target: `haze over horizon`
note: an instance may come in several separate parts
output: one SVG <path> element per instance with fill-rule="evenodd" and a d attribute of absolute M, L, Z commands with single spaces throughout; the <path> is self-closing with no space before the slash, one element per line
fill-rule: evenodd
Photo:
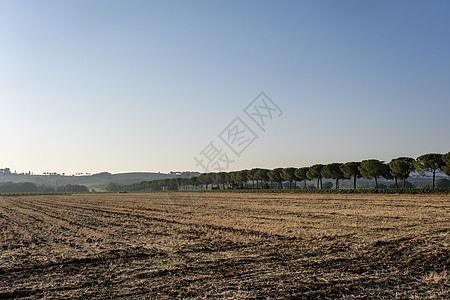
<path fill-rule="evenodd" d="M 450 86 L 450 1 L 282 1 L 213 2 L 209 1 L 20 1 L 0 0 L 0 100 L 2 115 L 0 119 L 0 168 L 8 167 L 19 172 L 100 173 L 194 171 L 205 171 L 194 159 L 212 142 L 233 161 L 225 171 L 253 168 L 298 167 L 321 163 L 356 161 L 372 158 L 388 161 L 399 156 L 415 157 L 427 153 L 447 153 L 450 149 L 448 122 Z M 263 91 L 281 111 L 264 111 L 273 114 L 261 128 L 244 110 Z M 235 124 L 246 127 L 254 134 L 238 140 L 233 151 L 225 142 Z"/>

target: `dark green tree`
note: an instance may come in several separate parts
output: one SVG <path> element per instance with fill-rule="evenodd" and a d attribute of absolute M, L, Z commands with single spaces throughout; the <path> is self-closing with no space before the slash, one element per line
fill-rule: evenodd
<path fill-rule="evenodd" d="M 402 179 L 402 187 L 405 188 L 406 184 L 406 180 L 409 176 L 409 174 L 415 170 L 414 163 L 414 159 L 407 157 L 398 157 L 400 158 L 392 159 L 388 164 L 389 167 L 392 172 L 392 176 L 394 176 L 396 182 L 396 187 L 398 187 L 397 180 L 396 176 L 400 176 Z"/>
<path fill-rule="evenodd" d="M 230 187 L 230 186 L 232 182 L 232 177 L 230 172 L 226 173 L 225 172 L 225 177 L 226 187 L 224 187 L 225 189 Z"/>
<path fill-rule="evenodd" d="M 238 171 L 233 171 L 229 173 L 230 179 L 231 182 L 233 186 L 237 186 L 239 183 L 239 176 Z"/>
<path fill-rule="evenodd" d="M 164 190 L 169 190 L 171 185 L 171 179 L 168 178 L 163 180 L 164 181 L 163 188 L 164 186 Z"/>
<path fill-rule="evenodd" d="M 188 177 L 183 177 L 185 178 L 181 178 L 180 183 L 181 181 L 181 185 L 182 185 L 184 190 L 187 190 L 189 185 L 189 182 L 190 178 Z"/>
<path fill-rule="evenodd" d="M 117 192 L 121 190 L 122 189 L 121 185 L 118 184 L 114 182 L 112 182 L 108 183 L 105 187 L 105 190 L 111 192 Z"/>
<path fill-rule="evenodd" d="M 323 189 L 332 189 L 333 187 L 333 183 L 331 182 L 325 182 L 323 185 Z"/>
<path fill-rule="evenodd" d="M 194 176 L 196 177 L 193 177 L 189 178 L 188 184 L 192 186 L 193 189 L 196 189 L 197 187 L 198 181 L 197 183 L 198 177 Z"/>
<path fill-rule="evenodd" d="M 321 172 L 324 166 L 325 165 L 320 164 L 316 164 L 310 167 L 309 168 L 307 174 L 308 179 L 312 180 L 317 178 L 317 189 L 322 189 L 322 176 Z"/>
<path fill-rule="evenodd" d="M 442 161 L 443 161 L 445 165 L 443 165 L 441 169 L 448 175 L 450 175 L 450 152 L 449 152 L 446 154 L 442 155 Z"/>
<path fill-rule="evenodd" d="M 211 177 L 210 173 L 202 173 L 198 178 L 198 183 L 205 186 L 205 190 L 209 189 L 208 188 L 208 186 L 211 181 Z M 203 189 L 202 187 L 201 189 Z"/>
<path fill-rule="evenodd" d="M 240 170 L 242 171 L 238 171 L 238 181 L 241 182 L 242 186 L 245 188 L 249 187 L 247 185 L 249 179 L 248 178 L 248 170 Z"/>
<path fill-rule="evenodd" d="M 27 193 L 32 192 L 36 192 L 38 191 L 38 187 L 34 183 L 28 182 L 3 182 L 5 183 L 0 183 L 0 193 L 9 193 L 22 192 Z"/>
<path fill-rule="evenodd" d="M 43 184 L 39 184 L 38 186 L 37 184 L 37 192 L 47 193 L 50 192 L 55 192 L 55 188 L 53 187 L 48 186 Z"/>
<path fill-rule="evenodd" d="M 296 180 L 300 181 L 304 181 L 304 187 L 302 188 L 306 189 L 306 182 L 308 178 L 307 175 L 307 173 L 309 169 L 309 167 L 303 167 L 295 170 L 294 175 L 295 173 Z"/>
<path fill-rule="evenodd" d="M 65 192 L 82 193 L 87 193 L 89 192 L 89 188 L 84 185 L 71 185 L 69 184 L 65 186 Z"/>
<path fill-rule="evenodd" d="M 220 186 L 221 184 L 224 190 L 225 189 L 225 185 L 226 173 L 224 172 L 219 172 L 214 174 L 214 183 Z"/>
<path fill-rule="evenodd" d="M 375 179 L 375 188 L 378 189 L 378 178 L 382 176 L 386 177 L 390 176 L 389 172 L 390 170 L 388 166 L 382 161 L 381 161 L 374 159 L 371 159 L 367 160 L 363 160 L 358 168 L 362 176 L 366 179 Z"/>
<path fill-rule="evenodd" d="M 441 178 L 436 181 L 436 187 L 441 188 L 450 188 L 450 180 L 446 178 Z"/>
<path fill-rule="evenodd" d="M 356 189 L 357 185 L 357 179 L 361 178 L 361 174 L 359 170 L 359 166 L 362 164 L 359 162 L 348 162 L 341 165 L 340 168 L 346 178 L 351 179 L 349 178 L 353 178 L 353 189 Z"/>
<path fill-rule="evenodd" d="M 324 166 L 321 172 L 321 173 L 324 178 L 328 178 L 335 179 L 335 188 L 339 190 L 339 179 L 345 179 L 344 173 L 342 172 L 340 167 L 344 164 L 340 163 L 332 163 Z"/>
<path fill-rule="evenodd" d="M 161 180 L 152 180 L 151 183 L 151 189 L 154 190 L 159 190 L 161 189 L 163 185 L 163 181 Z"/>
<path fill-rule="evenodd" d="M 252 168 L 254 169 L 248 170 L 247 175 L 248 180 L 251 181 L 252 181 L 252 188 L 255 188 L 255 183 L 257 180 L 255 175 L 258 170 L 257 168 Z"/>
<path fill-rule="evenodd" d="M 258 181 L 262 181 L 265 186 L 268 180 L 269 182 L 269 175 L 268 177 L 269 170 L 267 169 L 258 169 L 256 173 L 255 172 L 255 177 Z"/>
<path fill-rule="evenodd" d="M 390 169 L 389 178 L 386 179 L 394 179 L 394 182 L 395 188 L 399 188 L 398 183 L 398 179 L 402 177 L 401 176 L 400 174 L 395 172 Z"/>
<path fill-rule="evenodd" d="M 233 171 L 229 173 L 230 175 L 230 179 L 234 186 L 235 185 L 236 185 L 241 188 L 245 186 L 245 184 L 247 181 L 247 174 L 248 170 L 243 170 L 239 171 Z"/>
<path fill-rule="evenodd" d="M 280 175 L 282 179 L 289 182 L 289 189 L 291 189 L 291 184 L 294 180 L 296 186 L 296 181 L 295 172 L 296 168 L 290 167 L 289 167 L 287 168 L 282 169 L 282 171 Z M 294 188 L 295 190 L 295 185 Z"/>
<path fill-rule="evenodd" d="M 279 188 L 281 189 L 283 188 L 282 181 L 283 180 L 281 176 L 282 168 L 278 168 L 271 170 L 268 172 L 268 176 L 271 182 L 276 182 L 279 184 Z"/>
<path fill-rule="evenodd" d="M 170 179 L 168 189 L 171 190 L 179 190 L 180 188 L 180 183 L 179 178 L 178 178 L 175 177 Z"/>
<path fill-rule="evenodd" d="M 425 154 L 418 157 L 415 162 L 415 168 L 418 173 L 423 176 L 424 176 L 426 171 L 431 172 L 432 172 L 432 187 L 435 188 L 435 177 L 436 171 L 441 169 L 444 165 L 444 161 L 442 159 L 442 154 L 432 153 L 430 154 Z"/>

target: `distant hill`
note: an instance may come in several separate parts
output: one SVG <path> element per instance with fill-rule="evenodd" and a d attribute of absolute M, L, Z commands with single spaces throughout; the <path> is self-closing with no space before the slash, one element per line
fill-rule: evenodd
<path fill-rule="evenodd" d="M 88 189 L 103 190 L 107 183 L 114 182 L 123 185 L 127 185 L 144 181 L 149 181 L 159 179 L 172 178 L 176 176 L 183 177 L 191 177 L 201 175 L 197 172 L 173 172 L 169 173 L 141 172 L 136 172 L 112 174 L 107 172 L 103 172 L 98 174 L 79 176 L 67 176 L 59 174 L 43 175 L 19 174 L 12 173 L 8 174 L 4 173 L 0 173 L 0 182 L 30 182 L 41 186 L 41 184 L 53 187 L 61 186 L 69 184 L 72 185 L 84 185 L 90 188 Z"/>

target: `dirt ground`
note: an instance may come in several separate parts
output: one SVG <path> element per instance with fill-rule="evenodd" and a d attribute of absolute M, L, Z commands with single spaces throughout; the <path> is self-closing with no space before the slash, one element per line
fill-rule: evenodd
<path fill-rule="evenodd" d="M 438 195 L 344 195 L 205 193 L 161 193 L 140 194 L 102 194 L 0 197 L 0 299 L 16 298 L 25 299 L 43 298 L 54 299 L 178 299 L 182 298 L 269 299 L 303 298 L 308 299 L 368 299 L 450 299 L 450 196 Z"/>

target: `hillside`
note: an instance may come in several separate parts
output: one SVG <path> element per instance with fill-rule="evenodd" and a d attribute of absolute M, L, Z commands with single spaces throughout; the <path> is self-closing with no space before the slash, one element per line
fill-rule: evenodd
<path fill-rule="evenodd" d="M 123 185 L 130 184 L 159 179 L 172 178 L 176 176 L 185 177 L 197 176 L 200 174 L 196 172 L 171 173 L 141 172 L 136 172 L 112 174 L 107 172 L 103 172 L 97 174 L 81 176 L 67 176 L 59 174 L 47 175 L 41 175 L 21 174 L 9 173 L 11 174 L 0 173 L 0 182 L 30 182 L 39 185 L 43 184 L 54 187 L 70 184 L 73 185 L 85 185 L 91 189 L 102 190 L 107 183 L 114 182 Z"/>

